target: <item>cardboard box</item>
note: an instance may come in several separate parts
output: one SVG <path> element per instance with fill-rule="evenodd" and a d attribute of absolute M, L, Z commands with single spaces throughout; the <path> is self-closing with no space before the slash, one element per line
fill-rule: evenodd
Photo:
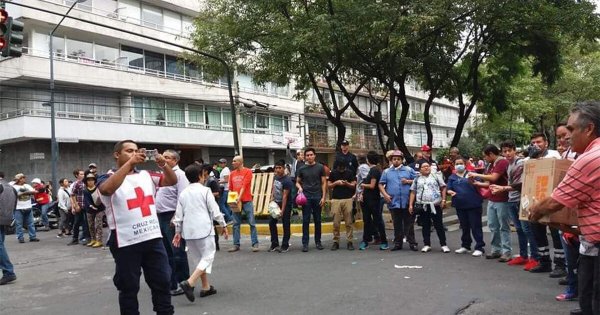
<path fill-rule="evenodd" d="M 524 162 L 523 177 L 523 183 L 521 193 L 521 197 L 519 217 L 522 220 L 528 220 L 529 213 L 528 209 L 544 198 L 550 197 L 553 191 L 565 176 L 568 169 L 573 161 L 550 158 L 544 159 L 528 160 Z M 540 223 L 559 223 L 573 226 L 578 225 L 577 216 L 577 210 L 565 208 L 549 216 L 546 216 L 539 220 Z"/>

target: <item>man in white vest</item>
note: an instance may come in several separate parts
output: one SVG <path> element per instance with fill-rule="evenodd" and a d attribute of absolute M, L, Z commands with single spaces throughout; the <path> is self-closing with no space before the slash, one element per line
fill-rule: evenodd
<path fill-rule="evenodd" d="M 116 161 L 117 168 L 111 170 L 106 174 L 99 177 L 98 186 L 103 204 L 106 205 L 106 214 L 110 232 L 108 244 L 116 265 L 113 281 L 119 292 L 119 302 L 121 314 L 139 314 L 139 309 L 137 296 L 141 271 L 143 269 L 145 279 L 152 292 L 153 310 L 158 314 L 174 314 L 174 309 L 171 303 L 170 287 L 171 271 L 161 234 L 159 222 L 156 211 L 154 196 L 158 187 L 175 185 L 177 181 L 177 176 L 161 154 L 154 155 L 157 166 L 163 170 L 163 174 L 137 170 L 136 166 L 146 161 L 146 154 L 145 149 L 139 149 L 136 143 L 131 140 L 122 140 L 115 145 L 113 155 Z"/>

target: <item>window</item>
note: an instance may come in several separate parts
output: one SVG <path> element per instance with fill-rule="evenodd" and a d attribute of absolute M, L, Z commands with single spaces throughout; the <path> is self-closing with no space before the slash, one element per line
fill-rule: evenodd
<path fill-rule="evenodd" d="M 166 101 L 166 119 L 170 126 L 183 126 L 185 122 L 185 111 L 184 104 L 182 103 L 171 101 Z"/>
<path fill-rule="evenodd" d="M 53 50 L 56 55 L 57 56 L 64 57 L 65 55 L 65 41 L 64 37 L 58 37 L 54 36 L 52 40 L 53 40 Z"/>
<path fill-rule="evenodd" d="M 93 59 L 93 45 L 94 44 L 90 43 L 71 39 L 67 39 L 66 42 L 67 50 L 67 54 L 69 58 L 82 58 Z"/>
<path fill-rule="evenodd" d="M 183 16 L 182 19 L 182 33 L 185 35 L 187 35 L 193 32 L 194 27 L 193 25 L 193 21 L 192 17 L 187 16 Z"/>
<path fill-rule="evenodd" d="M 142 17 L 143 25 L 146 26 L 158 29 L 162 29 L 163 25 L 162 14 L 162 10 L 159 8 L 147 5 L 144 4 L 142 8 Z"/>
<path fill-rule="evenodd" d="M 206 106 L 206 117 L 205 115 L 206 120 L 206 124 L 212 127 L 217 127 L 221 126 L 221 117 L 220 108 L 212 106 Z"/>
<path fill-rule="evenodd" d="M 141 14 L 140 2 L 136 0 L 119 0 L 119 15 L 125 18 L 126 21 L 132 23 L 140 24 Z"/>
<path fill-rule="evenodd" d="M 253 132 L 255 125 L 254 127 L 255 119 L 255 113 L 251 112 L 247 112 L 242 115 L 242 128 L 248 130 L 252 130 Z"/>
<path fill-rule="evenodd" d="M 269 116 L 264 114 L 257 114 L 256 117 L 256 128 L 259 129 L 268 129 L 269 127 Z"/>
<path fill-rule="evenodd" d="M 185 62 L 185 75 L 192 78 L 200 80 L 202 79 L 201 72 L 199 71 L 197 66 L 193 63 L 189 62 Z"/>
<path fill-rule="evenodd" d="M 145 51 L 145 69 L 148 70 L 153 70 L 159 72 L 164 72 L 164 62 L 165 62 L 163 54 L 156 53 L 148 51 Z"/>
<path fill-rule="evenodd" d="M 270 119 L 271 131 L 279 133 L 289 131 L 287 121 L 287 116 L 277 115 L 271 115 Z"/>
<path fill-rule="evenodd" d="M 118 5 L 116 0 L 93 0 L 93 7 L 99 11 L 103 14 L 112 18 L 116 18 L 116 14 L 118 11 Z"/>
<path fill-rule="evenodd" d="M 144 65 L 144 59 L 143 50 L 137 48 L 126 46 L 121 46 L 121 57 L 125 58 L 125 62 L 130 68 L 135 69 L 143 69 Z"/>
<path fill-rule="evenodd" d="M 117 48 L 110 47 L 97 44 L 95 46 L 94 44 L 95 51 L 95 55 L 94 59 L 101 62 L 103 64 L 115 64 L 119 56 L 119 52 Z"/>
<path fill-rule="evenodd" d="M 193 123 L 202 124 L 204 123 L 204 114 L 205 116 L 204 106 L 200 105 L 188 105 L 188 116 L 189 122 Z"/>
<path fill-rule="evenodd" d="M 166 58 L 166 72 L 170 74 L 183 75 L 184 75 L 184 65 L 180 63 L 176 57 L 167 55 Z"/>
<path fill-rule="evenodd" d="M 232 115 L 230 110 L 224 109 L 222 111 L 222 125 L 224 126 L 231 127 L 232 125 Z"/>
<path fill-rule="evenodd" d="M 168 32 L 173 32 L 177 34 L 180 34 L 182 30 L 182 25 L 181 16 L 177 13 L 167 10 L 163 10 L 163 12 L 164 30 Z"/>
<path fill-rule="evenodd" d="M 153 121 L 158 125 L 164 124 L 165 119 L 164 100 L 160 99 L 145 99 L 144 106 L 145 119 Z"/>

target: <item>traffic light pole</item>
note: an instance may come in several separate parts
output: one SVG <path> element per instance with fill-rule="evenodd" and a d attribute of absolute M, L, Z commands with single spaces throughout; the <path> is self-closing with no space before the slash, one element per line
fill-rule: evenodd
<path fill-rule="evenodd" d="M 11 1 L 7 3 L 43 12 L 54 15 L 62 16 L 62 21 L 54 28 L 56 29 L 65 18 L 67 18 L 81 22 L 90 24 L 116 31 L 128 34 L 146 39 L 180 48 L 217 61 L 222 65 L 227 77 L 227 84 L 230 107 L 231 108 L 234 149 L 236 155 L 241 154 L 240 143 L 237 131 L 238 127 L 236 116 L 237 111 L 235 105 L 232 84 L 232 76 L 231 69 L 227 62 L 222 58 L 199 50 L 175 43 L 119 28 L 80 18 L 71 16 L 67 16 L 70 10 L 65 14 L 63 14 L 40 8 L 35 7 Z M 51 69 L 51 101 L 52 105 L 51 112 L 52 117 L 54 117 L 54 101 L 53 97 L 54 93 L 53 62 L 53 52 L 51 47 L 50 55 Z M 52 44 L 52 38 L 50 38 L 50 47 Z M 54 125 L 52 125 L 52 130 L 54 130 Z M 55 138 L 53 142 L 57 142 Z"/>

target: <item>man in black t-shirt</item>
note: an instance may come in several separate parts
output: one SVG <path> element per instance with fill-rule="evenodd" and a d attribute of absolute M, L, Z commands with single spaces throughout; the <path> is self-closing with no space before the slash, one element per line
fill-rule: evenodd
<path fill-rule="evenodd" d="M 363 189 L 363 202 L 362 206 L 364 226 L 363 240 L 360 244 L 359 249 L 364 251 L 368 246 L 375 229 L 379 233 L 381 242 L 380 247 L 381 250 L 387 250 L 389 247 L 386 235 L 382 214 L 382 209 L 380 206 L 380 202 L 381 198 L 378 186 L 382 173 L 379 166 L 379 155 L 373 151 L 369 151 L 367 155 L 367 160 L 370 170 L 367 176 L 361 185 Z"/>
<path fill-rule="evenodd" d="M 340 225 L 342 216 L 345 222 L 346 229 L 347 249 L 350 250 L 354 250 L 354 247 L 352 243 L 353 235 L 352 216 L 353 196 L 355 192 L 356 184 L 356 177 L 354 173 L 346 168 L 346 164 L 342 161 L 336 161 L 335 165 L 338 167 L 331 172 L 328 181 L 329 181 L 328 186 L 332 190 L 331 199 L 331 211 L 333 215 L 333 244 L 331 250 L 335 250 L 339 249 L 340 230 Z"/>
<path fill-rule="evenodd" d="M 313 216 L 314 222 L 314 236 L 317 249 L 322 250 L 321 237 L 321 209 L 325 202 L 326 188 L 326 176 L 324 166 L 316 162 L 316 154 L 314 148 L 307 148 L 305 151 L 306 164 L 297 171 L 296 186 L 298 190 L 298 194 L 303 193 L 307 199 L 307 203 L 302 206 L 303 222 L 303 237 L 302 235 L 303 252 L 308 252 L 309 233 L 310 217 Z"/>

